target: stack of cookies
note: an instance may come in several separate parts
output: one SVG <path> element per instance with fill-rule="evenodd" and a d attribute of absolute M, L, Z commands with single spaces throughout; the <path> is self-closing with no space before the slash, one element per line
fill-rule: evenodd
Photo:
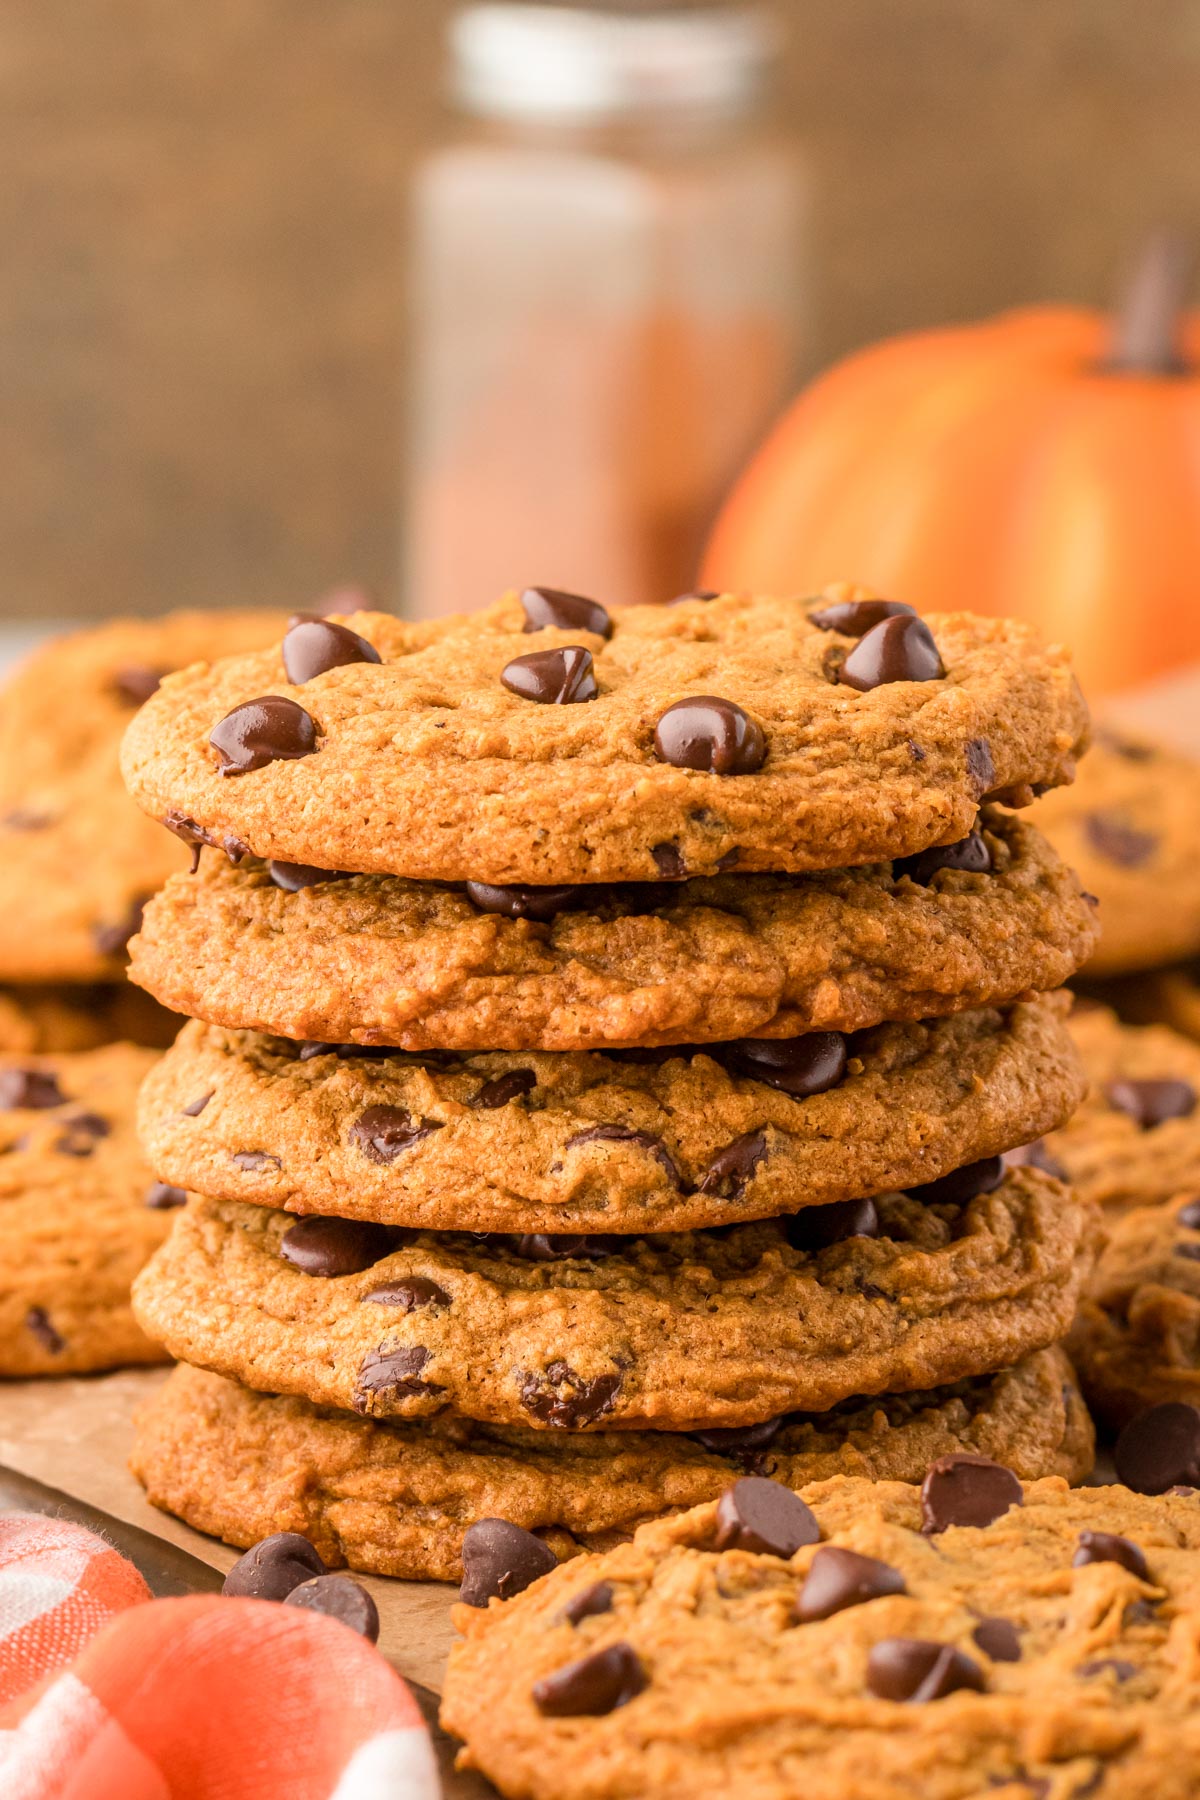
<path fill-rule="evenodd" d="M 1066 658 L 1017 625 L 958 614 L 921 620 L 907 607 L 841 588 L 809 601 L 703 595 L 614 615 L 583 597 L 533 588 L 475 616 L 412 625 L 377 613 L 299 621 L 273 649 L 169 678 L 129 728 L 122 765 L 139 804 L 195 843 L 198 863 L 151 902 L 131 949 L 133 978 L 191 1020 L 142 1088 L 141 1140 L 158 1178 L 195 1195 L 134 1289 L 141 1324 L 183 1362 L 141 1418 L 133 1464 L 155 1502 L 240 1546 L 285 1529 L 306 1534 L 328 1564 L 407 1576 L 458 1577 L 464 1531 L 487 1516 L 533 1530 L 558 1556 L 614 1542 L 647 1518 L 713 1498 L 747 1468 L 793 1485 L 836 1473 L 918 1479 L 934 1456 L 973 1450 L 1033 1477 L 1088 1469 L 1091 1430 L 1060 1349 L 1093 1254 L 1092 1212 L 1035 1161 L 1008 1168 L 1003 1154 L 1061 1125 L 1084 1086 L 1058 986 L 1092 951 L 1094 914 L 1071 871 L 1006 805 L 1070 778 L 1087 719 Z"/>

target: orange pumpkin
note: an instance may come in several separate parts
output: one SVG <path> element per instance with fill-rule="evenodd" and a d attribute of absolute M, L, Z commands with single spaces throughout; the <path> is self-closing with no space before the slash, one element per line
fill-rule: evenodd
<path fill-rule="evenodd" d="M 1075 306 L 1033 307 L 984 323 L 904 335 L 849 357 L 801 395 L 752 461 L 719 516 L 699 578 L 705 588 L 807 593 L 846 576 L 930 611 L 960 608 L 1032 618 L 1049 637 L 1072 644 L 1085 690 L 1124 688 L 1173 666 L 1200 660 L 1200 316 L 1180 316 L 1187 265 L 1172 241 L 1152 244 L 1116 320 Z"/>

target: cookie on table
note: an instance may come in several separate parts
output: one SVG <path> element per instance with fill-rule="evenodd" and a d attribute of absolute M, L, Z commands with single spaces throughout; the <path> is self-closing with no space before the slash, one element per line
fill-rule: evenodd
<path fill-rule="evenodd" d="M 427 1418 L 449 1410 L 468 1418 L 552 1430 L 741 1428 L 796 1409 L 821 1412 L 855 1394 L 918 1390 L 1001 1368 L 1065 1335 L 1095 1258 L 1095 1216 L 1050 1176 L 1031 1168 L 1007 1172 L 996 1157 L 934 1186 L 709 1232 L 637 1238 L 402 1233 L 382 1226 L 196 1198 L 134 1288 L 139 1322 L 176 1357 L 261 1389 L 377 1417 Z"/>
<path fill-rule="evenodd" d="M 176 1010 L 225 1027 L 254 1029 L 300 1039 L 394 1045 L 408 1050 L 531 1048 L 559 1051 L 861 1029 L 883 1021 L 927 1018 L 1057 987 L 1088 958 L 1098 929 L 1076 877 L 1031 827 L 992 807 L 964 842 L 892 864 L 808 875 L 732 875 L 677 884 L 596 885 L 556 890 L 432 886 L 383 875 L 323 879 L 320 871 L 204 853 L 198 873 L 176 875 L 149 905 L 130 948 L 132 977 Z"/>
<path fill-rule="evenodd" d="M 163 1180 L 212 1196 L 428 1229 L 627 1232 L 687 1229 L 741 1221 L 927 1181 L 1036 1137 L 1067 1118 L 1084 1091 L 1077 1054 L 1063 1019 L 1067 996 L 1050 994 L 1003 1009 L 982 1009 L 926 1023 L 888 1024 L 850 1038 L 821 1032 L 785 1041 L 749 1040 L 678 1052 L 423 1054 L 337 1051 L 191 1022 L 142 1089 L 139 1119 L 148 1158 Z"/>
<path fill-rule="evenodd" d="M 476 614 L 415 623 L 368 612 L 295 628 L 283 645 L 168 680 L 127 732 L 122 765 L 131 792 L 147 813 L 190 823 L 200 841 L 318 867 L 437 880 L 554 884 L 840 867 L 885 860 L 965 837 L 984 799 L 1030 800 L 1034 791 L 1069 780 L 1087 735 L 1087 715 L 1064 648 L 1044 645 L 1026 624 L 959 613 L 917 617 L 846 586 L 806 601 L 736 595 L 614 612 L 575 597 L 528 589 Z"/>
<path fill-rule="evenodd" d="M 924 1393 L 852 1401 L 826 1415 L 797 1415 L 728 1439 L 656 1433 L 558 1435 L 484 1426 L 448 1416 L 417 1425 L 353 1419 L 291 1398 L 259 1394 L 210 1373 L 180 1365 L 141 1409 L 131 1464 L 155 1505 L 240 1548 L 278 1531 L 297 1531 L 311 1540 L 327 1565 L 410 1579 L 460 1581 L 462 1534 L 474 1519 L 497 1516 L 539 1534 L 560 1558 L 611 1546 L 646 1521 L 718 1497 L 736 1476 L 752 1471 L 797 1487 L 841 1473 L 879 1480 L 919 1480 L 935 1458 L 958 1451 L 997 1458 L 1027 1479 L 1054 1473 L 1076 1481 L 1091 1471 L 1094 1446 L 1091 1423 L 1061 1349 L 1034 1352 L 1011 1370 Z"/>
<path fill-rule="evenodd" d="M 157 1183 L 141 1156 L 133 1124 L 137 1086 L 156 1058 L 153 1051 L 119 1043 L 81 1053 L 27 1058 L 0 1055 L 0 1376 L 77 1373 L 164 1360 L 162 1350 L 141 1331 L 131 1311 L 130 1290 L 134 1276 L 161 1243 L 184 1196 Z"/>
<path fill-rule="evenodd" d="M 0 988 L 0 1053 L 74 1052 L 121 1040 L 162 1048 L 172 1041 L 183 1021 L 141 990 L 125 982 L 93 986 L 37 986 Z"/>
<path fill-rule="evenodd" d="M 151 620 L 118 620 L 52 641 L 28 657 L 0 691 L 0 982 L 110 982 L 123 977 L 125 945 L 137 926 L 143 904 L 171 873 L 187 866 L 187 853 L 178 840 L 140 812 L 124 791 L 118 760 L 120 739 L 130 720 L 167 671 L 277 640 L 285 621 L 277 612 L 180 612 Z"/>
<path fill-rule="evenodd" d="M 458 1607 L 440 1722 L 467 1743 L 463 1761 L 521 1800 L 676 1800 L 721 1791 L 767 1800 L 973 1800 L 1113 1794 L 1123 1800 L 1191 1800 L 1200 1741 L 1194 1670 L 1200 1639 L 1200 1509 L 1194 1495 L 1148 1498 L 1117 1487 L 1070 1490 L 1059 1478 L 1023 1484 L 998 1464 L 952 1459 L 935 1464 L 921 1487 L 840 1477 L 791 1493 L 744 1479 L 718 1500 L 640 1529 L 628 1544 L 558 1566 L 506 1602 Z"/>
<path fill-rule="evenodd" d="M 1084 889 L 1098 896 L 1101 937 L 1089 966 L 1089 975 L 1108 976 L 1178 961 L 1200 950 L 1200 762 L 1168 747 L 1100 729 L 1073 788 L 1046 796 L 1034 807 L 1033 820 L 1080 876 Z"/>

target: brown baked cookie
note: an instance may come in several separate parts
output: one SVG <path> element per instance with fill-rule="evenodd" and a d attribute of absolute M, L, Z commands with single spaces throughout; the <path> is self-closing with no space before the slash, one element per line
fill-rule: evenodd
<path fill-rule="evenodd" d="M 183 1022 L 177 1015 L 166 1010 L 147 994 L 123 981 L 105 985 L 49 987 L 36 986 L 0 988 L 0 1053 L 77 1052 L 122 1039 L 161 1048 L 170 1043 Z"/>
<path fill-rule="evenodd" d="M 845 1041 L 835 1033 L 671 1052 L 408 1054 L 309 1055 L 292 1042 L 189 1023 L 144 1086 L 138 1116 L 149 1161 L 165 1181 L 217 1197 L 431 1229 L 630 1232 L 688 1229 L 762 1217 L 930 1180 L 1040 1135 L 1069 1115 L 1084 1090 L 1077 1057 L 1063 1018 L 1066 996 L 1048 994 L 1003 1010 L 983 1009 L 928 1023 L 883 1025 Z"/>
<path fill-rule="evenodd" d="M 1047 796 L 1036 807 L 1033 820 L 1080 875 L 1084 888 L 1098 896 L 1101 937 L 1089 967 L 1089 975 L 1105 976 L 1153 967 L 1187 957 L 1200 948 L 1200 764 L 1177 750 L 1100 730 L 1073 789 Z"/>
<path fill-rule="evenodd" d="M 379 875 L 312 881 L 317 872 L 280 864 L 241 863 L 208 851 L 196 875 L 178 874 L 149 906 L 131 949 L 133 977 L 171 1007 L 214 1024 L 273 1032 L 300 1039 L 394 1045 L 407 1049 L 581 1049 L 855 1030 L 889 1019 L 923 1019 L 1057 987 L 1087 958 L 1097 930 L 1076 878 L 1029 827 L 991 807 L 966 843 L 897 863 L 804 876 L 734 875 L 682 883 L 555 890 L 450 888 Z"/>
<path fill-rule="evenodd" d="M 1096 994 L 1130 1023 L 1160 1023 L 1190 1039 L 1200 1042 L 1200 962 L 1192 960 L 1162 968 L 1144 971 L 1096 984 Z"/>
<path fill-rule="evenodd" d="M 871 631 L 857 589 L 840 588 L 808 601 L 730 595 L 671 607 L 585 608 L 533 589 L 474 615 L 414 623 L 371 612 L 297 628 L 282 646 L 167 681 L 127 732 L 122 764 L 132 794 L 150 815 L 190 823 L 202 841 L 319 867 L 429 879 L 551 883 L 671 879 L 739 871 L 832 868 L 891 859 L 965 837 L 983 798 L 1031 799 L 1033 790 L 1069 781 L 1087 733 L 1086 712 L 1063 647 L 1043 645 L 1026 624 L 959 614 L 890 618 Z"/>
<path fill-rule="evenodd" d="M 118 764 L 119 741 L 130 720 L 166 671 L 277 640 L 285 622 L 279 613 L 215 612 L 175 613 L 155 620 L 119 620 L 52 641 L 33 654 L 0 691 L 0 982 L 96 982 L 121 978 L 127 939 L 136 930 L 142 905 L 173 871 L 187 866 L 187 854 L 177 840 L 139 812 L 124 790 Z"/>
<path fill-rule="evenodd" d="M 1065 1334 L 1095 1256 L 1095 1217 L 1049 1176 L 1031 1168 L 1005 1174 L 997 1157 L 935 1186 L 714 1231 L 641 1238 L 414 1234 L 348 1220 L 308 1218 L 233 1202 L 194 1200 L 135 1287 L 134 1306 L 142 1326 L 176 1357 L 262 1389 L 379 1417 L 426 1418 L 449 1409 L 467 1418 L 552 1429 L 694 1429 L 751 1425 L 795 1408 L 822 1411 L 854 1394 L 920 1389 L 1002 1368 Z"/>
<path fill-rule="evenodd" d="M 451 1652 L 440 1720 L 468 1745 L 463 1761 L 521 1800 L 678 1800 L 721 1792 L 763 1800 L 1033 1800 L 1111 1793 L 1123 1800 L 1193 1800 L 1200 1736 L 1193 1671 L 1200 1644 L 1200 1509 L 1193 1495 L 1149 1498 L 1118 1487 L 1070 1489 L 1058 1478 L 1023 1484 L 998 1464 L 951 1458 L 935 1463 L 921 1487 L 838 1477 L 793 1494 L 779 1485 L 744 1479 L 693 1512 L 643 1526 L 627 1544 L 556 1567 L 508 1601 L 455 1609 L 463 1639 Z"/>
<path fill-rule="evenodd" d="M 161 1350 L 144 1335 L 132 1316 L 129 1291 L 135 1275 L 168 1232 L 174 1208 L 183 1198 L 155 1182 L 140 1153 L 133 1125 L 137 1084 L 156 1059 L 154 1053 L 125 1043 L 80 1053 L 28 1058 L 0 1055 L 0 1376 L 74 1373 L 164 1360 Z"/>
<path fill-rule="evenodd" d="M 487 1427 L 447 1415 L 415 1425 L 355 1419 L 290 1398 L 265 1395 L 181 1364 L 141 1410 L 130 1463 L 153 1504 L 240 1548 L 281 1530 L 299 1532 L 312 1542 L 328 1566 L 411 1579 L 460 1581 L 462 1535 L 475 1519 L 497 1516 L 538 1534 L 562 1560 L 582 1549 L 606 1549 L 646 1521 L 717 1497 L 741 1473 L 765 1474 L 794 1488 L 841 1473 L 877 1480 L 919 1480 L 932 1460 L 957 1451 L 997 1458 L 1029 1480 L 1048 1473 L 1081 1480 L 1093 1466 L 1093 1432 L 1068 1362 L 1059 1348 L 1032 1353 L 1012 1370 L 924 1393 L 852 1401 L 824 1415 L 796 1415 L 729 1439 L 661 1433 L 557 1434 Z"/>

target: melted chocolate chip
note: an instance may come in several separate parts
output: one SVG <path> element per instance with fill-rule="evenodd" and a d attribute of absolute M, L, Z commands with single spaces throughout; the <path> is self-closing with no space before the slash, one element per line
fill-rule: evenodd
<path fill-rule="evenodd" d="M 1150 1581 L 1149 1573 L 1144 1554 L 1138 1545 L 1125 1537 L 1100 1531 L 1085 1530 L 1080 1532 L 1078 1547 L 1072 1559 L 1072 1566 L 1077 1567 L 1099 1562 L 1111 1562 L 1117 1564 L 1141 1580 Z"/>
<path fill-rule="evenodd" d="M 1171 1119 L 1189 1117 L 1195 1109 L 1197 1097 L 1194 1088 L 1186 1081 L 1171 1078 L 1143 1079 L 1120 1078 L 1106 1083 L 1104 1091 L 1111 1107 L 1131 1117 L 1142 1130 L 1149 1130 Z"/>
<path fill-rule="evenodd" d="M 1118 1684 L 1123 1683 L 1133 1677 L 1137 1672 L 1136 1666 L 1129 1661 L 1115 1658 L 1102 1658 L 1092 1660 L 1079 1667 L 1077 1674 L 1082 1678 L 1092 1678 L 1110 1672 Z"/>
<path fill-rule="evenodd" d="M 95 1113 L 84 1112 L 65 1119 L 63 1133 L 53 1141 L 53 1148 L 56 1152 L 77 1157 L 86 1157 L 92 1154 L 98 1141 L 111 1134 L 111 1126 L 108 1120 Z"/>
<path fill-rule="evenodd" d="M 502 1518 L 485 1517 L 472 1524 L 465 1533 L 462 1546 L 463 1578 L 459 1597 L 462 1602 L 473 1607 L 486 1607 L 489 1598 L 511 1599 L 558 1565 L 552 1549 L 532 1533 Z"/>
<path fill-rule="evenodd" d="M 236 1561 L 227 1573 L 222 1589 L 224 1595 L 282 1601 L 302 1583 L 327 1572 L 324 1561 L 308 1539 L 295 1532 L 279 1532 L 261 1540 Z"/>
<path fill-rule="evenodd" d="M 995 767 L 989 741 L 981 737 L 969 741 L 966 747 L 966 765 L 968 774 L 972 781 L 977 797 L 983 798 L 993 790 L 996 778 Z"/>
<path fill-rule="evenodd" d="M 426 1118 L 416 1121 L 406 1109 L 390 1105 L 381 1104 L 367 1107 L 349 1131 L 349 1140 L 373 1162 L 382 1165 L 391 1164 L 404 1152 L 434 1132 L 443 1128 L 442 1122 Z"/>
<path fill-rule="evenodd" d="M 465 884 L 467 897 L 478 910 L 513 918 L 526 918 L 541 922 L 549 921 L 560 912 L 574 910 L 588 904 L 598 904 L 607 894 L 607 888 L 576 885 L 551 887 L 503 886 L 469 881 Z"/>
<path fill-rule="evenodd" d="M 676 767 L 729 776 L 750 774 L 761 768 L 767 757 L 767 741 L 761 727 L 734 703 L 716 696 L 697 696 L 674 703 L 659 717 L 654 734 L 655 753 L 660 760 Z"/>
<path fill-rule="evenodd" d="M 902 681 L 925 682 L 944 678 L 946 673 L 935 640 L 925 623 L 914 615 L 901 615 L 887 619 L 868 630 L 844 659 L 838 672 L 839 682 L 861 692 L 869 691 L 879 686 Z"/>
<path fill-rule="evenodd" d="M 289 683 L 300 685 L 336 667 L 362 663 L 381 664 L 380 654 L 370 642 L 344 626 L 322 619 L 301 621 L 290 627 L 282 642 L 282 659 Z"/>
<path fill-rule="evenodd" d="M 260 769 L 277 760 L 292 760 L 308 756 L 316 750 L 318 727 L 310 715 L 294 701 L 280 696 L 264 696 L 236 707 L 214 726 L 208 741 L 217 753 L 222 776 L 232 776 Z"/>
<path fill-rule="evenodd" d="M 779 1434 L 786 1422 L 786 1415 L 780 1415 L 754 1425 L 734 1428 L 719 1428 L 687 1434 L 711 1453 L 734 1458 L 769 1448 Z"/>
<path fill-rule="evenodd" d="M 243 1151 L 232 1154 L 231 1160 L 236 1167 L 244 1172 L 258 1172 L 272 1166 L 277 1170 L 282 1167 L 281 1159 L 276 1155 L 260 1151 Z"/>
<path fill-rule="evenodd" d="M 933 1181 L 907 1190 L 910 1196 L 926 1204 L 942 1204 L 965 1205 L 978 1196 L 994 1191 L 1005 1179 L 1005 1163 L 1001 1156 L 993 1156 L 959 1168 Z"/>
<path fill-rule="evenodd" d="M 1063 1182 L 1069 1182 L 1070 1176 L 1064 1165 L 1051 1155 L 1046 1148 L 1043 1140 L 1039 1139 L 1005 1153 L 1003 1159 L 1006 1169 L 1026 1167 L 1035 1168 Z"/>
<path fill-rule="evenodd" d="M 843 637 L 860 638 L 887 619 L 910 619 L 916 616 L 912 607 L 902 600 L 839 600 L 832 606 L 822 606 L 808 615 L 809 623 L 822 631 L 840 631 Z"/>
<path fill-rule="evenodd" d="M 185 1190 L 155 1180 L 147 1189 L 144 1199 L 144 1205 L 148 1208 L 156 1210 L 166 1210 L 178 1208 L 186 1204 L 187 1195 Z"/>
<path fill-rule="evenodd" d="M 597 1125 L 585 1129 L 569 1138 L 563 1148 L 567 1150 L 592 1142 L 626 1143 L 642 1147 L 660 1164 L 672 1185 L 682 1191 L 685 1185 L 683 1178 L 668 1150 L 660 1139 L 644 1132 L 615 1125 Z"/>
<path fill-rule="evenodd" d="M 906 876 L 918 885 L 929 886 L 935 874 L 943 869 L 976 874 L 989 872 L 992 868 L 991 852 L 981 832 L 976 828 L 966 837 L 952 844 L 933 847 L 912 856 L 895 860 L 893 867 L 893 880 Z"/>
<path fill-rule="evenodd" d="M 437 1384 L 423 1379 L 422 1373 L 431 1360 L 430 1352 L 423 1345 L 401 1347 L 388 1351 L 381 1349 L 368 1353 L 361 1363 L 352 1400 L 354 1410 L 361 1413 L 369 1411 L 372 1399 L 378 1396 L 397 1397 L 422 1397 L 443 1391 Z"/>
<path fill-rule="evenodd" d="M 613 1589 L 610 1582 L 598 1581 L 584 1588 L 563 1607 L 559 1615 L 560 1620 L 577 1626 L 584 1618 L 604 1615 L 613 1609 Z"/>
<path fill-rule="evenodd" d="M 370 1643 L 376 1643 L 379 1634 L 380 1620 L 374 1600 L 359 1583 L 342 1574 L 329 1573 L 301 1582 L 284 1597 L 284 1603 L 333 1617 Z"/>
<path fill-rule="evenodd" d="M 183 1107 L 181 1111 L 181 1116 L 196 1117 L 202 1113 L 213 1097 L 214 1090 L 210 1090 Z"/>
<path fill-rule="evenodd" d="M 539 1711 L 549 1717 L 603 1716 L 628 1703 L 646 1688 L 649 1679 L 637 1654 L 629 1644 L 621 1642 L 565 1666 L 534 1684 L 532 1698 Z"/>
<path fill-rule="evenodd" d="M 811 1253 L 856 1237 L 876 1238 L 880 1236 L 880 1222 L 877 1208 L 873 1200 L 869 1198 L 837 1202 L 807 1208 L 785 1218 L 784 1227 L 788 1243 L 801 1252 Z"/>
<path fill-rule="evenodd" d="M 661 842 L 651 846 L 651 854 L 658 872 L 665 880 L 674 881 L 686 878 L 687 868 L 684 857 L 676 844 L 669 842 Z"/>
<path fill-rule="evenodd" d="M 599 603 L 586 597 L 554 589 L 531 587 L 522 592 L 521 603 L 526 616 L 525 633 L 531 633 L 547 627 L 571 631 L 577 630 L 589 632 L 606 639 L 612 636 L 613 621 L 606 609 Z"/>
<path fill-rule="evenodd" d="M 110 685 L 121 699 L 134 706 L 141 706 L 159 689 L 164 671 L 141 665 L 132 665 L 115 671 Z"/>
<path fill-rule="evenodd" d="M 619 1372 L 587 1378 L 579 1376 L 564 1360 L 551 1362 L 542 1375 L 527 1371 L 520 1376 L 520 1398 L 523 1409 L 545 1426 L 573 1430 L 581 1429 L 594 1423 L 612 1409 L 624 1379 Z"/>
<path fill-rule="evenodd" d="M 940 1458 L 931 1465 L 921 1486 L 923 1531 L 931 1536 L 952 1527 L 987 1527 L 1004 1515 L 1011 1507 L 1023 1505 L 1023 1493 L 1020 1481 L 1011 1470 L 986 1458 L 968 1454 L 954 1454 Z"/>
<path fill-rule="evenodd" d="M 329 1216 L 311 1215 L 301 1219 L 284 1233 L 279 1244 L 279 1254 L 302 1273 L 313 1277 L 336 1278 L 358 1273 L 372 1266 L 390 1253 L 395 1241 L 390 1228 L 375 1223 Z"/>
<path fill-rule="evenodd" d="M 592 654 L 582 646 L 566 646 L 560 648 L 529 653 L 513 660 L 502 670 L 500 678 L 502 685 L 521 698 L 543 704 L 573 704 L 595 700 L 599 691 L 594 676 Z"/>
<path fill-rule="evenodd" d="M 1152 859 L 1158 847 L 1159 840 L 1156 835 L 1140 830 L 1115 814 L 1097 812 L 1086 815 L 1083 822 L 1086 835 L 1091 847 L 1106 860 L 1117 866 L 1131 869 L 1142 867 Z"/>
<path fill-rule="evenodd" d="M 101 956 L 123 956 L 130 940 L 142 927 L 142 915 L 146 909 L 146 901 L 136 899 L 119 925 L 92 925 L 92 941 Z"/>
<path fill-rule="evenodd" d="M 495 1077 L 484 1083 L 468 1104 L 471 1108 L 481 1110 L 496 1110 L 530 1093 L 537 1085 L 536 1073 L 530 1069 L 516 1069 Z"/>
<path fill-rule="evenodd" d="M 276 887 L 287 892 L 296 892 L 313 886 L 342 881 L 352 877 L 346 872 L 326 870 L 311 866 L 272 859 L 267 862 L 266 869 L 269 878 Z"/>
<path fill-rule="evenodd" d="M 614 1253 L 626 1240 L 621 1237 L 608 1237 L 595 1234 L 520 1234 L 510 1240 L 510 1246 L 516 1255 L 525 1260 L 544 1262 L 585 1258 L 592 1259 L 601 1258 Z"/>
<path fill-rule="evenodd" d="M 994 1661 L 1003 1662 L 1019 1661 L 1021 1657 L 1021 1647 L 1018 1632 L 1010 1620 L 999 1615 L 982 1619 L 974 1628 L 972 1635 L 979 1648 Z"/>
<path fill-rule="evenodd" d="M 842 1033 L 821 1031 L 789 1039 L 772 1040 L 748 1038 L 732 1041 L 721 1048 L 722 1059 L 737 1072 L 797 1098 L 807 1097 L 828 1091 L 842 1080 L 847 1066 L 847 1041 Z"/>
<path fill-rule="evenodd" d="M 231 833 L 218 837 L 181 812 L 172 810 L 167 812 L 160 822 L 194 852 L 190 872 L 195 873 L 198 867 L 201 847 L 209 847 L 222 850 L 231 864 L 236 866 L 250 853 L 249 848 L 242 840 Z"/>
<path fill-rule="evenodd" d="M 1117 1439 L 1114 1460 L 1119 1481 L 1136 1492 L 1152 1495 L 1160 1494 L 1178 1485 L 1200 1487 L 1200 1409 L 1184 1402 L 1167 1402 L 1144 1410 L 1127 1423 Z"/>
<path fill-rule="evenodd" d="M 974 1661 L 956 1648 L 933 1641 L 890 1637 L 875 1644 L 868 1657 L 866 1679 L 869 1690 L 882 1699 L 918 1704 L 928 1703 L 961 1689 L 983 1692 L 986 1686 L 982 1670 Z"/>
<path fill-rule="evenodd" d="M 404 1314 L 430 1306 L 450 1306 L 452 1297 L 432 1279 L 418 1275 L 411 1275 L 377 1286 L 361 1297 L 363 1301 L 394 1307 Z"/>
<path fill-rule="evenodd" d="M 1179 1209 L 1176 1215 L 1177 1225 L 1188 1230 L 1200 1231 L 1200 1197 L 1189 1201 Z"/>
<path fill-rule="evenodd" d="M 698 1192 L 715 1195 L 724 1199 L 738 1198 L 769 1152 L 765 1132 L 757 1131 L 743 1134 L 726 1146 L 713 1160 L 698 1187 Z"/>
<path fill-rule="evenodd" d="M 798 1623 L 815 1622 L 877 1598 L 906 1593 L 906 1583 L 900 1571 L 886 1563 L 841 1547 L 825 1546 L 816 1551 L 796 1603 L 794 1616 Z"/>
<path fill-rule="evenodd" d="M 25 1067 L 0 1069 L 0 1110 L 45 1110 L 65 1103 L 67 1096 L 61 1091 L 56 1074 L 47 1070 Z"/>
<path fill-rule="evenodd" d="M 25 1327 L 49 1355 L 60 1355 L 67 1347 L 67 1342 L 53 1326 L 45 1309 L 38 1307 L 31 1307 L 25 1315 Z"/>
<path fill-rule="evenodd" d="M 797 1494 L 783 1484 L 763 1477 L 744 1476 L 721 1496 L 717 1509 L 714 1546 L 717 1551 L 736 1549 L 788 1559 L 801 1547 L 817 1543 L 821 1534 L 816 1518 Z"/>

